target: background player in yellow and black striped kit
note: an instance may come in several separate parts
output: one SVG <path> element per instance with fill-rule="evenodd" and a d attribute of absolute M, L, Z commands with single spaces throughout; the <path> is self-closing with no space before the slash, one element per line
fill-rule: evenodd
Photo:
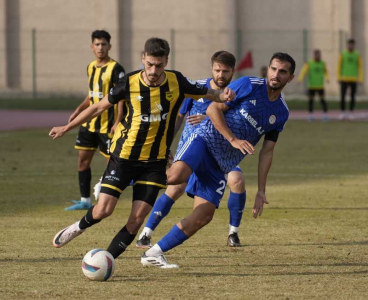
<path fill-rule="evenodd" d="M 123 115 L 123 103 L 120 102 L 102 113 L 102 114 L 81 125 L 77 137 L 75 147 L 78 151 L 78 174 L 81 197 L 81 201 L 72 200 L 75 204 L 66 208 L 65 210 L 81 210 L 91 208 L 91 170 L 90 166 L 95 152 L 98 147 L 101 154 L 109 160 L 110 154 L 109 150 L 111 143 L 111 139 L 117 126 Z M 88 65 L 87 70 L 89 88 L 89 92 L 85 99 L 76 109 L 69 118 L 68 123 L 72 122 L 80 113 L 91 105 L 99 102 L 117 83 L 125 74 L 124 68 L 114 60 L 109 57 L 109 51 L 111 47 L 110 41 L 111 37 L 109 33 L 103 30 L 97 30 L 92 33 L 92 42 L 91 47 L 96 59 Z"/>

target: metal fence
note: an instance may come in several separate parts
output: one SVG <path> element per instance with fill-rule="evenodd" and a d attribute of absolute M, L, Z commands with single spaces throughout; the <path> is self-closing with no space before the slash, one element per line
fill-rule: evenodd
<path fill-rule="evenodd" d="M 331 78 L 330 84 L 326 85 L 327 93 L 332 95 L 337 94 L 338 88 L 336 80 L 336 67 L 339 53 L 344 47 L 346 39 L 346 33 L 339 31 L 302 31 L 290 30 L 286 31 L 276 30 L 270 31 L 262 30 L 254 31 L 240 30 L 231 32 L 227 31 L 212 31 L 174 30 L 170 28 L 160 31 L 109 32 L 112 36 L 112 48 L 110 56 L 120 62 L 128 72 L 139 68 L 141 52 L 146 39 L 153 36 L 163 37 L 169 41 L 171 48 L 168 68 L 178 70 L 188 77 L 195 79 L 210 77 L 210 58 L 215 51 L 222 50 L 227 50 L 235 54 L 239 62 L 247 52 L 252 51 L 254 68 L 239 72 L 236 76 L 251 75 L 258 76 L 261 66 L 267 65 L 273 53 L 279 51 L 286 52 L 293 56 L 297 64 L 297 76 L 303 63 L 311 57 L 313 49 L 317 48 L 322 51 L 322 57 L 326 62 Z M 13 93 L 27 95 L 35 97 L 47 94 L 72 95 L 78 95 L 85 94 L 87 88 L 86 67 L 94 58 L 89 46 L 90 42 L 90 31 L 71 31 L 39 30 L 33 29 L 17 32 L 0 32 L 0 57 L 2 67 L 0 69 L 0 85 L 1 95 L 9 96 Z M 285 94 L 302 95 L 305 90 L 305 85 L 298 85 L 295 79 L 285 90 Z"/>

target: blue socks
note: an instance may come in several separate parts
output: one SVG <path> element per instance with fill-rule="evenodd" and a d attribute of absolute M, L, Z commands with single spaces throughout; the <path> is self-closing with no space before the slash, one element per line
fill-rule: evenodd
<path fill-rule="evenodd" d="M 158 226 L 161 221 L 170 211 L 172 206 L 175 202 L 169 197 L 164 193 L 157 199 L 154 205 L 151 213 L 145 226 L 153 230 Z"/>
<path fill-rule="evenodd" d="M 230 191 L 230 195 L 228 201 L 228 208 L 230 212 L 230 225 L 235 227 L 239 227 L 242 217 L 245 206 L 246 200 L 246 192 L 240 194 L 234 193 Z"/>
<path fill-rule="evenodd" d="M 181 244 L 188 239 L 188 237 L 177 225 L 173 225 L 175 226 L 169 231 L 169 233 L 164 236 L 158 243 L 158 244 L 164 253 L 175 247 Z"/>

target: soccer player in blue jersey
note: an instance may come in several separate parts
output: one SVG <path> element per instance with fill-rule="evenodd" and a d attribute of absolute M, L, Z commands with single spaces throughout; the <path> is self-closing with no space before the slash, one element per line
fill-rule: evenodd
<path fill-rule="evenodd" d="M 230 213 L 229 232 L 227 243 L 228 247 L 237 247 L 241 246 L 238 232 L 245 206 L 246 198 L 245 182 L 244 177 L 240 168 L 237 165 L 228 175 L 227 185 L 230 187 L 230 195 L 228 201 L 228 208 Z M 146 224 L 136 244 L 137 248 L 151 248 L 151 239 L 153 232 L 166 215 L 170 212 L 172 206 L 184 193 L 187 183 L 183 183 L 179 185 L 170 185 L 162 195 L 157 199 Z M 206 111 L 211 102 L 210 100 L 203 98 L 196 101 L 191 98 L 187 98 L 182 105 L 176 124 L 176 132 L 180 129 L 183 119 L 187 114 L 187 120 L 180 139 L 177 150 L 177 155 L 181 153 L 182 147 L 187 139 L 195 130 L 200 122 L 206 118 Z M 202 80 L 196 81 L 199 83 L 215 90 L 222 90 L 231 82 L 235 69 L 236 60 L 234 55 L 226 51 L 218 51 L 211 57 L 212 71 L 212 77 Z"/>
<path fill-rule="evenodd" d="M 191 194 L 195 195 L 193 212 L 174 226 L 160 241 L 142 255 L 141 262 L 143 266 L 157 266 L 163 268 L 177 268 L 178 265 L 168 263 L 163 253 L 181 244 L 212 220 L 214 213 L 220 202 L 226 185 L 226 179 L 225 174 L 229 172 L 248 154 L 254 154 L 254 147 L 263 136 L 265 136 L 259 156 L 258 173 L 258 190 L 252 211 L 254 219 L 262 214 L 264 204 L 268 203 L 266 197 L 266 182 L 268 173 L 272 163 L 273 153 L 279 134 L 283 129 L 289 115 L 288 108 L 281 94 L 282 88 L 294 78 L 295 62 L 291 56 L 285 53 L 275 53 L 271 58 L 266 79 L 251 77 L 243 77 L 231 83 L 228 87 L 236 92 L 236 97 L 233 102 L 226 104 L 210 105 L 206 112 L 210 119 L 203 121 L 182 147 L 183 151 L 176 156 L 177 160 L 167 172 L 168 184 L 174 185 L 189 181 L 186 191 Z"/>

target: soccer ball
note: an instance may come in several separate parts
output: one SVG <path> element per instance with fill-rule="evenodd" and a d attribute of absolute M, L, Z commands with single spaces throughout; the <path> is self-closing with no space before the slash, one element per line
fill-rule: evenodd
<path fill-rule="evenodd" d="M 109 279 L 112 275 L 114 271 L 115 267 L 115 261 L 113 257 L 109 252 L 102 249 L 93 249 L 86 254 L 83 259 L 82 264 L 82 270 L 85 276 L 89 279 L 93 281 L 105 281 Z"/>

